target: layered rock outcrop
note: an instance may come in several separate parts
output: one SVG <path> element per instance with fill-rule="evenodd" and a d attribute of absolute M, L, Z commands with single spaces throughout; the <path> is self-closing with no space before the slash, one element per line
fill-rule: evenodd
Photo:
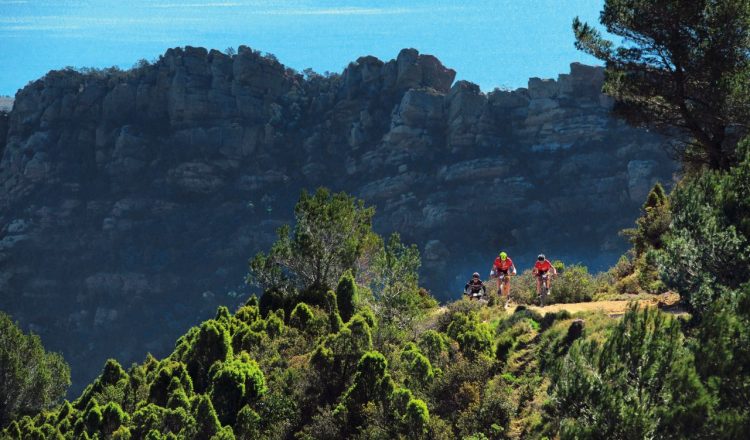
<path fill-rule="evenodd" d="M 145 350 L 165 354 L 174 337 L 212 312 L 217 304 L 238 302 L 248 291 L 243 282 L 248 257 L 273 243 L 275 228 L 292 219 L 292 208 L 301 189 L 324 185 L 358 195 L 377 207 L 376 228 L 381 232 L 397 231 L 423 249 L 423 281 L 440 299 L 454 296 L 450 289 L 474 269 L 485 269 L 500 246 L 512 252 L 518 263 L 539 251 L 599 267 L 612 262 L 626 247 L 616 231 L 631 225 L 649 188 L 656 181 L 669 182 L 675 167 L 661 150 L 661 138 L 610 117 L 611 99 L 600 93 L 603 69 L 576 64 L 556 80 L 530 79 L 528 88 L 482 93 L 477 85 L 464 81 L 454 83 L 455 73 L 435 58 L 407 48 L 387 63 L 370 56 L 357 59 L 339 75 L 297 74 L 272 58 L 242 46 L 235 56 L 189 47 L 168 50 L 157 62 L 128 71 L 80 72 L 55 70 L 17 93 L 12 111 L 0 120 L 0 307 L 42 336 L 51 349 L 62 350 L 73 366 L 76 385 L 89 381 L 106 357 L 114 356 L 126 363 L 143 357 Z"/>

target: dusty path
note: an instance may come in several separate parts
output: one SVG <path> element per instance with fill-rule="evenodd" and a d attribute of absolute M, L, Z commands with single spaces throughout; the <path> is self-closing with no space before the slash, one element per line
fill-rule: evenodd
<path fill-rule="evenodd" d="M 529 306 L 528 308 L 536 311 L 543 315 L 550 312 L 557 312 L 562 310 L 566 310 L 572 314 L 578 312 L 599 311 L 613 317 L 617 317 L 623 315 L 627 310 L 633 301 L 623 300 L 612 300 L 608 301 L 600 301 L 579 303 L 557 304 L 550 305 L 543 308 L 536 306 Z M 686 313 L 686 311 L 679 306 L 680 297 L 676 293 L 669 292 L 659 295 L 655 295 L 646 299 L 640 299 L 636 301 L 641 307 L 658 307 L 664 311 L 676 314 Z M 508 309 L 514 311 L 516 306 L 512 306 Z"/>
<path fill-rule="evenodd" d="M 577 312 L 600 311 L 611 316 L 618 316 L 624 314 L 629 307 L 630 301 L 616 300 L 618 301 L 603 301 L 579 303 L 555 304 L 544 307 L 532 306 L 526 307 L 543 315 L 547 313 L 557 312 L 562 310 L 566 310 L 572 314 Z M 649 300 L 642 300 L 637 302 L 642 306 L 655 306 L 656 304 Z M 512 304 L 507 310 L 511 312 L 515 310 L 516 306 Z"/>
<path fill-rule="evenodd" d="M 607 301 L 599 301 L 576 303 L 564 303 L 549 305 L 544 307 L 534 306 L 526 306 L 528 309 L 533 310 L 543 315 L 560 311 L 565 310 L 571 313 L 599 311 L 612 317 L 618 317 L 623 315 L 633 301 L 629 300 L 611 300 Z M 660 295 L 654 295 L 647 299 L 640 299 L 636 301 L 641 307 L 658 307 L 667 312 L 677 314 L 682 314 L 687 313 L 679 304 L 679 296 L 673 293 L 668 293 Z M 511 303 L 506 310 L 509 313 L 513 313 L 519 305 Z M 447 311 L 447 307 L 443 306 L 435 314 L 439 315 Z"/>

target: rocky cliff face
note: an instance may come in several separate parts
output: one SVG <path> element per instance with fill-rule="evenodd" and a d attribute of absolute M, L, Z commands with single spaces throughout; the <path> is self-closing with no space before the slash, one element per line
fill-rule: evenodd
<path fill-rule="evenodd" d="M 470 270 L 485 269 L 500 247 L 509 250 L 519 264 L 542 249 L 552 256 L 602 266 L 626 248 L 616 231 L 631 224 L 652 182 L 670 181 L 674 166 L 660 150 L 660 138 L 609 117 L 610 99 L 601 94 L 602 69 L 575 64 L 556 80 L 530 79 L 528 88 L 484 93 L 467 81 L 454 82 L 455 73 L 433 57 L 408 48 L 389 62 L 362 56 L 338 75 L 299 74 L 244 46 L 236 56 L 191 47 L 170 50 L 154 64 L 127 71 L 86 72 L 54 71 L 18 92 L 12 112 L 0 120 L 0 307 L 43 336 L 50 348 L 61 350 L 73 365 L 76 385 L 89 381 L 106 357 L 114 356 L 126 363 L 142 357 L 147 350 L 163 355 L 176 336 L 223 303 L 233 303 L 248 292 L 243 284 L 247 258 L 273 241 L 275 228 L 292 219 L 292 207 L 301 189 L 322 185 L 356 194 L 377 207 L 376 228 L 381 232 L 399 231 L 423 250 L 424 282 L 442 299 L 454 296 L 451 287 Z"/>

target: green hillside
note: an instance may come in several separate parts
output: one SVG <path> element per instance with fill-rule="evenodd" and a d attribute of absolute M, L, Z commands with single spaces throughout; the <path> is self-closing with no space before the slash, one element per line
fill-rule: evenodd
<path fill-rule="evenodd" d="M 634 246 L 609 272 L 592 276 L 584 266 L 556 263 L 561 273 L 552 283 L 552 302 L 565 303 L 641 297 L 664 293 L 682 298 L 680 315 L 633 303 L 621 318 L 598 312 L 536 312 L 533 275 L 524 272 L 512 282 L 516 308 L 506 309 L 493 291 L 487 303 L 460 300 L 441 306 L 419 283 L 420 254 L 416 247 L 402 242 L 398 233 L 383 239 L 371 229 L 374 209 L 355 197 L 321 188 L 313 193 L 303 192 L 295 208 L 295 224 L 279 228 L 276 243 L 250 260 L 247 283 L 259 292 L 235 311 L 220 306 L 214 317 L 192 328 L 176 341 L 172 353 L 161 360 L 151 357 L 126 369 L 111 359 L 77 399 L 58 403 L 69 380 L 69 369 L 58 355 L 45 353 L 37 336 L 23 334 L 7 316 L 0 316 L 0 437 L 12 439 L 197 439 L 204 440 L 259 439 L 750 439 L 750 140 L 747 128 L 750 117 L 750 1 L 643 1 L 607 0 L 600 20 L 609 31 L 627 39 L 620 48 L 589 25 L 574 21 L 578 47 L 607 62 L 605 90 L 619 101 L 614 110 L 629 121 L 675 134 L 674 146 L 684 170 L 669 194 L 657 183 L 649 193 L 635 226 L 625 232 Z"/>

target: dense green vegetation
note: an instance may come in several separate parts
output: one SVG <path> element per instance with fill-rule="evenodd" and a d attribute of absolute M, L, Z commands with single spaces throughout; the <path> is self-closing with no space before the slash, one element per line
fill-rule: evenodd
<path fill-rule="evenodd" d="M 161 360 L 151 357 L 125 371 L 114 359 L 106 363 L 101 375 L 75 400 L 50 409 L 60 386 L 35 391 L 43 397 L 4 412 L 2 436 L 15 439 L 256 439 L 360 439 L 651 438 L 748 438 L 750 423 L 750 141 L 729 142 L 743 116 L 736 106 L 744 96 L 736 80 L 744 78 L 748 52 L 748 1 L 607 1 L 601 19 L 611 32 L 628 37 L 629 47 L 615 49 L 588 26 L 575 23 L 580 46 L 608 60 L 608 87 L 621 102 L 621 110 L 659 124 L 678 126 L 698 117 L 707 126 L 687 127 L 694 140 L 684 152 L 686 174 L 669 195 L 657 184 L 649 194 L 634 228 L 627 231 L 634 249 L 606 274 L 594 277 L 582 266 L 557 264 L 561 274 L 553 288 L 553 302 L 592 300 L 599 292 L 679 292 L 691 315 L 678 316 L 633 305 L 620 320 L 599 314 L 539 313 L 520 305 L 511 315 L 493 301 L 486 306 L 464 300 L 441 307 L 418 285 L 419 251 L 394 235 L 385 240 L 371 231 L 372 209 L 352 197 L 323 190 L 303 195 L 295 210 L 296 225 L 279 229 L 279 239 L 269 252 L 251 259 L 249 282 L 264 289 L 260 300 L 253 297 L 233 313 L 225 307 L 177 340 L 173 353 Z M 532 280 L 527 272 L 514 281 L 514 296 L 521 303 L 533 302 Z M 3 345 L 12 349 L 27 339 L 11 325 L 3 324 Z M 27 396 L 24 386 L 40 381 L 16 370 L 18 385 L 7 396 Z M 35 359 L 7 350 L 14 362 L 48 359 L 32 336 Z M 726 18 L 733 26 L 717 25 Z"/>
<path fill-rule="evenodd" d="M 70 385 L 70 370 L 60 354 L 45 352 L 39 337 L 33 334 L 26 334 L 4 313 L 0 312 L 0 426 L 4 426 L 11 420 L 23 415 L 32 414 L 56 404 Z"/>

